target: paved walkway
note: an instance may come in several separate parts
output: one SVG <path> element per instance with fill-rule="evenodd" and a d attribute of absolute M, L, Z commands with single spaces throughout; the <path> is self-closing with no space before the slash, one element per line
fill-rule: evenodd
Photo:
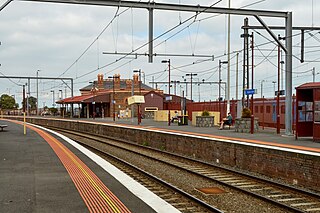
<path fill-rule="evenodd" d="M 52 131 L 47 131 L 42 128 L 37 128 L 28 124 L 27 134 L 23 135 L 23 128 L 19 121 L 9 121 L 0 119 L 0 124 L 9 125 L 5 130 L 0 132 L 0 212 L 119 212 L 177 212 L 177 210 L 129 177 L 101 158 L 65 137 L 60 136 Z"/>

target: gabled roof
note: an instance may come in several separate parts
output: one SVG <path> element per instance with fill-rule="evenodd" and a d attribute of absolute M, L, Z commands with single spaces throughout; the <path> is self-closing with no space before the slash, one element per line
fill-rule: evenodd
<path fill-rule="evenodd" d="M 110 94 L 108 93 L 104 93 L 100 94 L 94 95 L 93 94 L 78 96 L 76 96 L 60 100 L 55 103 L 62 104 L 72 104 L 70 103 L 77 104 L 84 103 L 101 102 L 106 103 L 110 102 Z"/>
<path fill-rule="evenodd" d="M 151 94 L 154 94 L 163 98 L 164 98 L 164 95 L 161 93 L 157 92 L 153 90 L 151 91 L 150 91 L 144 94 L 144 96 Z"/>
<path fill-rule="evenodd" d="M 320 82 L 309 82 L 311 83 L 306 83 L 301 85 L 295 88 L 298 89 L 309 89 L 320 88 Z"/>
<path fill-rule="evenodd" d="M 61 104 L 76 103 L 82 103 L 83 101 L 84 100 L 89 98 L 94 96 L 92 95 L 94 94 L 92 94 L 88 95 L 76 96 L 67 98 L 57 101 L 56 102 L 56 103 Z"/>
<path fill-rule="evenodd" d="M 112 90 L 113 88 L 113 81 L 111 80 L 104 80 L 103 83 L 103 89 L 108 90 Z M 94 81 L 94 83 L 88 85 L 80 89 L 80 91 L 89 91 L 93 88 L 93 84 L 98 85 L 98 82 L 96 81 Z M 120 82 L 120 89 L 125 89 L 127 88 L 126 81 L 128 79 L 121 79 Z M 154 90 L 153 88 L 143 83 L 141 83 L 141 89 L 146 90 Z"/>

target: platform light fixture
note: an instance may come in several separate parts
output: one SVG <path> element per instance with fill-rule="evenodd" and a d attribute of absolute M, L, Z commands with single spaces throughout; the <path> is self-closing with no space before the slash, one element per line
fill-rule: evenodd
<path fill-rule="evenodd" d="M 139 75 L 139 81 L 138 79 L 139 83 L 139 95 L 141 95 L 141 82 L 142 84 L 141 79 L 141 69 L 137 70 L 133 70 L 134 73 L 138 73 Z M 142 124 L 141 123 L 141 106 L 142 105 L 138 104 L 138 125 Z"/>
<path fill-rule="evenodd" d="M 112 99 L 113 105 L 113 121 L 115 121 L 115 88 L 114 83 L 115 79 L 114 81 L 115 78 L 119 78 L 119 76 L 108 76 L 109 79 L 112 79 L 112 83 L 113 93 L 113 101 Z"/>
<path fill-rule="evenodd" d="M 169 75 L 168 80 L 168 90 L 169 98 L 168 102 L 170 103 L 171 96 L 170 93 L 170 86 L 171 86 L 170 84 L 171 80 L 171 76 L 170 71 L 171 63 L 170 59 L 166 60 L 162 60 L 161 63 L 168 63 L 168 70 L 169 74 L 168 77 Z M 171 122 L 170 115 L 170 106 L 168 103 L 168 125 L 169 127 Z"/>

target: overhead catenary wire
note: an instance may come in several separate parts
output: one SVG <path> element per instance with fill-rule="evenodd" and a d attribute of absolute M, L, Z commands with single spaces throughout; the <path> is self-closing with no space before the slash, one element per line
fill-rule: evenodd
<path fill-rule="evenodd" d="M 83 75 L 77 77 L 80 78 L 86 75 L 91 74 L 91 73 L 99 70 L 106 67 L 107 66 L 113 65 L 115 63 L 113 62 L 111 63 L 110 63 L 106 65 L 99 67 L 99 69 L 96 69 L 89 72 Z M 248 5 L 246 5 L 242 7 L 239 8 L 242 8 L 256 4 L 265 1 L 263 0 L 262 1 L 258 1 Z M 204 10 L 202 11 L 201 11 L 194 16 L 191 17 L 192 18 L 194 17 L 196 20 L 197 15 L 203 12 L 205 12 L 205 10 Z M 116 60 L 115 62 L 118 62 L 127 56 L 123 56 L 125 57 L 122 57 Z M 222 1 L 217 1 L 217 2 L 211 5 L 210 7 L 211 7 L 217 4 Z M 115 16 L 110 22 L 111 24 L 112 22 L 117 15 L 115 15 Z M 187 21 L 185 20 L 184 22 L 180 22 L 180 24 L 178 26 L 184 23 Z M 137 49 L 135 50 L 131 51 L 133 52 L 137 51 Z M 149 42 L 147 44 L 141 45 L 143 46 L 147 45 Z M 195 20 L 191 23 L 192 24 L 193 24 Z M 126 10 L 122 12 L 123 14 Z M 202 20 L 199 20 L 199 25 L 200 23 L 200 21 Z M 157 37 L 159 37 L 163 36 L 161 35 L 159 36 Z M 138 49 L 143 48 L 141 47 L 139 48 Z M 121 15 L 120 13 L 118 16 Z M 205 20 L 206 19 L 201 19 L 203 20 Z M 155 40 L 158 38 L 153 39 Z M 178 27 L 177 26 L 175 27 L 174 28 Z M 211 16 L 214 17 L 216 16 Z M 187 19 L 188 20 L 191 18 Z M 167 33 L 166 31 L 165 34 Z M 171 31 L 170 29 L 169 31 Z M 132 11 L 132 8 L 131 9 Z"/>
<path fill-rule="evenodd" d="M 197 63 L 193 63 L 189 66 L 196 65 Z M 125 63 L 125 65 L 131 62 L 127 62 L 127 63 Z M 119 62 L 120 60 L 116 61 Z M 207 70 L 207 71 L 210 71 L 210 70 Z M 263 57 L 265 57 L 264 55 Z M 118 68 L 119 66 L 117 67 Z M 123 66 L 125 66 L 123 65 Z M 99 66 L 98 67 L 99 68 Z M 122 67 L 120 66 L 120 67 Z M 116 68 L 115 68 L 116 69 Z M 211 70 L 212 70 L 212 69 Z"/>
<path fill-rule="evenodd" d="M 112 23 L 117 17 L 118 16 L 126 12 L 130 8 L 125 9 L 125 10 L 118 14 L 119 10 L 119 7 L 118 7 L 113 17 L 109 22 L 98 35 L 89 45 L 80 55 L 64 72 L 57 77 L 59 77 L 63 76 L 65 74 L 79 61 L 92 46 L 99 38 L 109 27 Z"/>
<path fill-rule="evenodd" d="M 181 25 L 191 20 L 196 16 L 201 13 L 205 12 L 208 9 L 214 6 L 222 1 L 223 0 L 219 0 L 217 1 L 207 8 L 203 10 L 198 12 L 197 14 L 190 17 L 185 20 L 180 24 L 176 25 L 173 27 L 172 27 L 166 31 L 154 38 L 152 41 L 155 41 L 172 31 Z M 111 65 L 125 58 L 135 52 L 141 49 L 146 46 L 151 42 L 149 41 L 145 43 L 136 48 L 135 50 L 130 52 L 119 58 L 115 61 L 100 67 L 100 69 L 101 69 Z M 95 69 L 90 71 L 86 73 L 85 73 L 78 77 L 78 78 L 82 78 L 83 77 L 99 70 L 99 69 Z"/>

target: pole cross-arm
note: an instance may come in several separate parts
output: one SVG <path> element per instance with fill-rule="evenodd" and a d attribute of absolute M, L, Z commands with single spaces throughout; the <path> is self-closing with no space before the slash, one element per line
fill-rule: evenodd
<path fill-rule="evenodd" d="M 254 16 L 267 31 L 277 43 L 287 54 L 287 48 L 282 44 L 278 38 L 272 31 L 268 26 L 258 15 L 254 15 Z"/>

